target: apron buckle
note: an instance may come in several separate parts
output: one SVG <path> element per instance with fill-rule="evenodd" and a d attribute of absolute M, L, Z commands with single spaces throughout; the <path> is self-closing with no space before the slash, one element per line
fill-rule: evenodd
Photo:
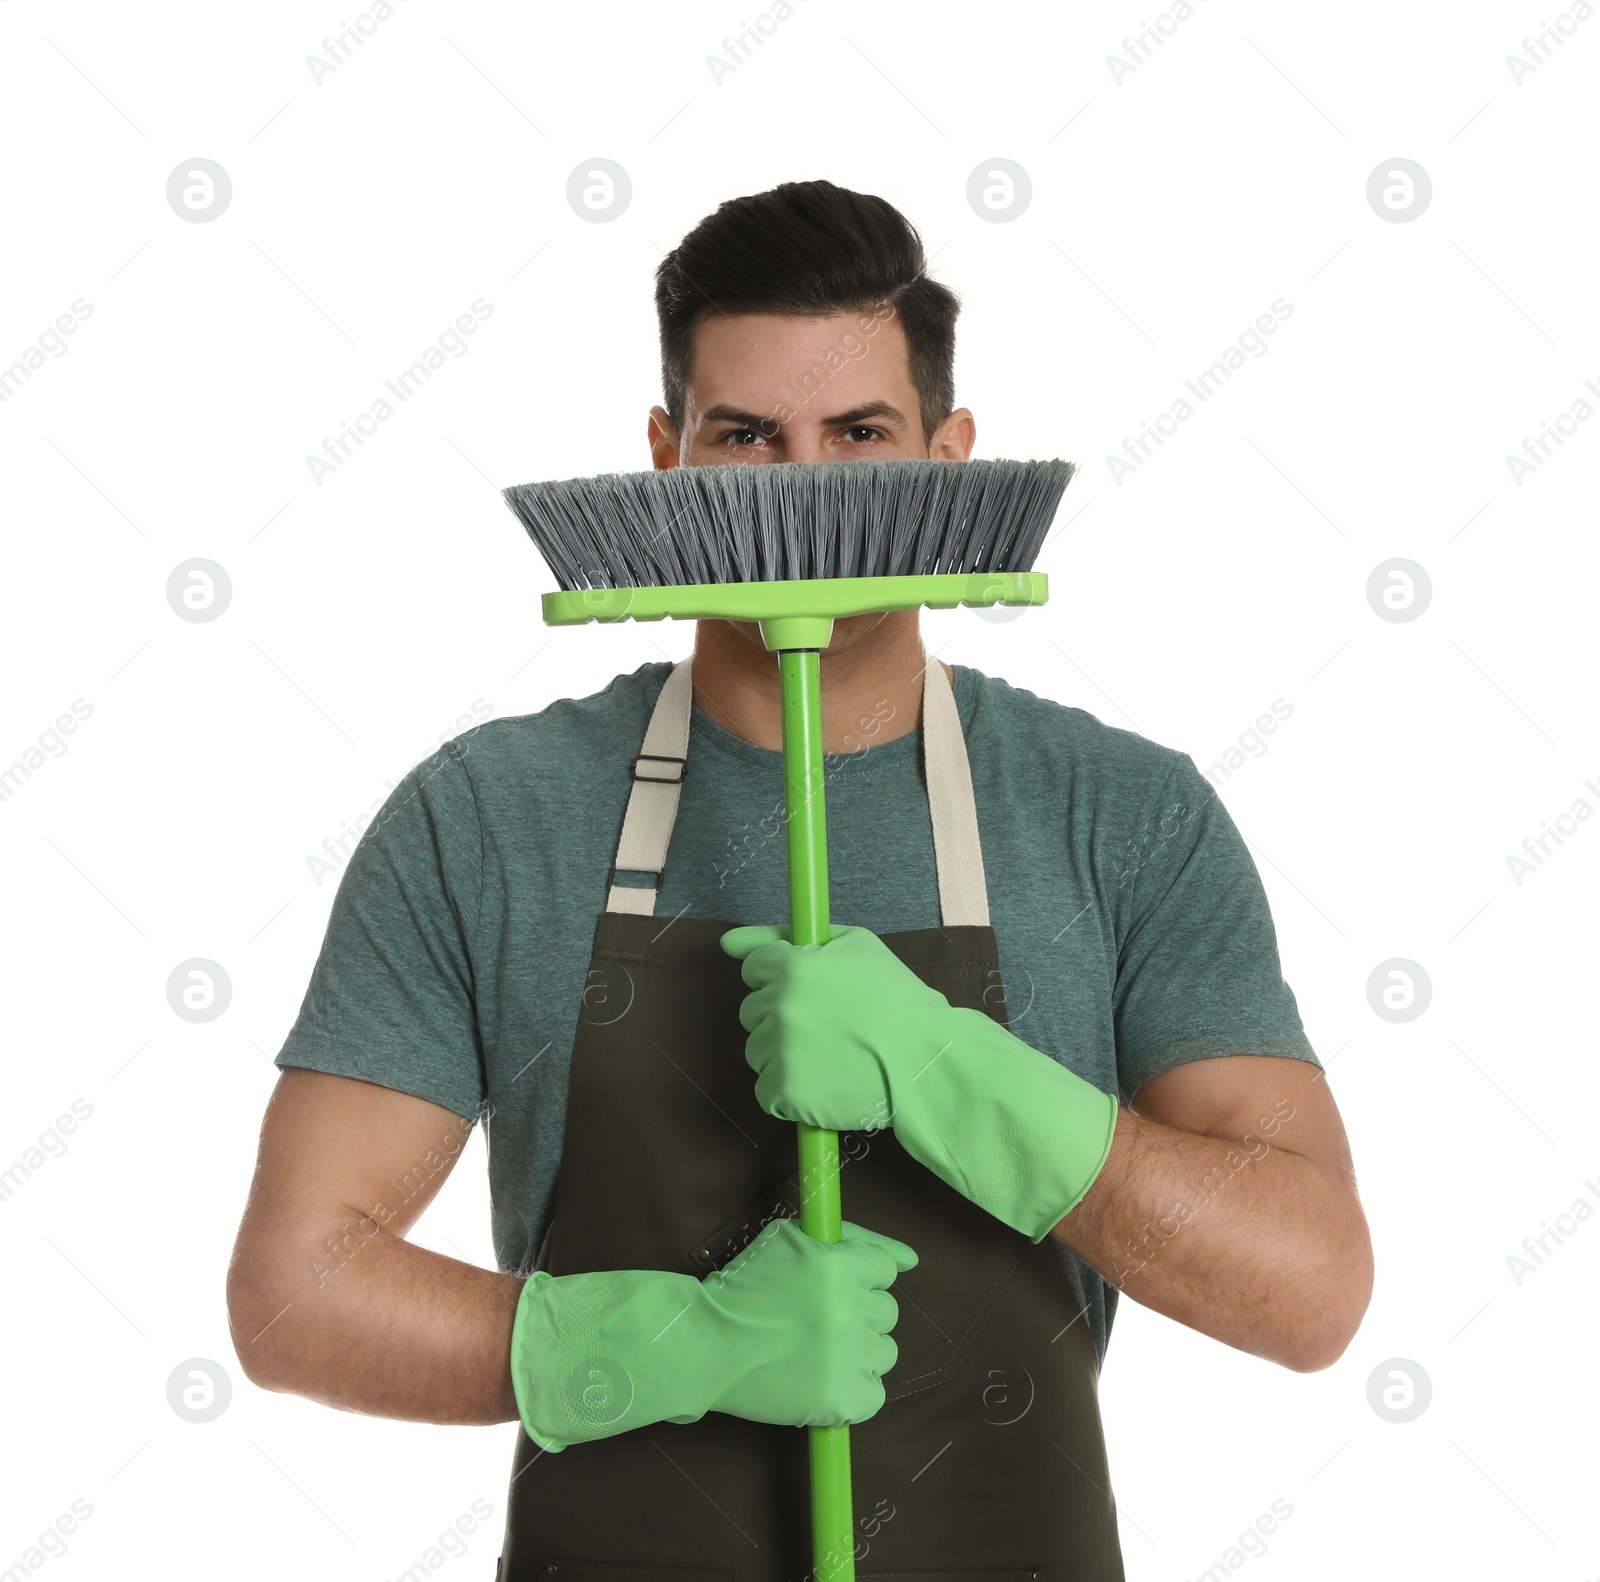
<path fill-rule="evenodd" d="M 642 780 L 653 783 L 674 784 L 681 784 L 686 777 L 686 757 L 641 752 L 632 759 L 630 766 L 631 778 L 636 781 Z M 641 774 L 639 768 L 642 759 L 664 764 L 676 764 L 678 768 L 676 774 L 648 772 Z"/>
<path fill-rule="evenodd" d="M 664 869 L 636 869 L 630 868 L 625 870 L 631 873 L 648 873 L 654 876 L 654 892 L 659 896 L 664 886 Z M 607 884 L 608 891 L 615 886 L 618 870 L 617 864 L 613 864 L 610 869 Z M 642 887 L 627 887 L 631 888 L 644 888 Z"/>

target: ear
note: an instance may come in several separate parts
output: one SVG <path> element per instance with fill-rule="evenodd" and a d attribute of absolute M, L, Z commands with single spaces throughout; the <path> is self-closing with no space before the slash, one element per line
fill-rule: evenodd
<path fill-rule="evenodd" d="M 958 408 L 941 421 L 930 440 L 928 454 L 931 459 L 964 461 L 970 459 L 975 442 L 975 421 L 969 408 Z"/>
<path fill-rule="evenodd" d="M 676 426 L 664 408 L 658 405 L 651 408 L 648 423 L 647 436 L 653 467 L 659 470 L 669 469 L 680 464 L 680 441 Z"/>

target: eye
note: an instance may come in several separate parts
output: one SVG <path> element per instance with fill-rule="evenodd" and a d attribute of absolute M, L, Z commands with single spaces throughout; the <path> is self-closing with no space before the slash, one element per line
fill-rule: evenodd
<path fill-rule="evenodd" d="M 757 443 L 764 442 L 765 437 L 756 430 L 748 427 L 727 430 L 721 437 L 723 443 L 732 442 L 736 448 L 749 448 Z"/>
<path fill-rule="evenodd" d="M 850 440 L 855 441 L 864 436 L 867 440 L 884 438 L 884 433 L 881 429 L 868 425 L 853 425 L 845 431 L 845 437 Z"/>

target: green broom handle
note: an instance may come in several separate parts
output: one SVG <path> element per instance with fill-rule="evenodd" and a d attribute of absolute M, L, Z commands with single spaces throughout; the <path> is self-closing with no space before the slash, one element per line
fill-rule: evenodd
<path fill-rule="evenodd" d="M 819 654 L 814 648 L 779 651 L 791 936 L 793 944 L 825 944 L 830 936 Z M 854 1537 L 849 1426 L 809 1426 L 813 1553 L 815 1582 L 854 1582 Z M 798 1124 L 802 1231 L 821 1242 L 841 1240 L 841 1206 L 837 1131 Z"/>

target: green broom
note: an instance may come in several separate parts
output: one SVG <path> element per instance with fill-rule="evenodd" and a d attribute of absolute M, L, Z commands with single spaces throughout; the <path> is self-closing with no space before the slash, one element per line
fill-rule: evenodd
<path fill-rule="evenodd" d="M 915 608 L 1043 604 L 1048 580 L 1030 569 L 1075 467 L 1065 460 L 899 461 L 733 464 L 634 472 L 520 485 L 502 491 L 565 590 L 543 596 L 543 619 L 554 626 L 625 620 L 717 619 L 759 622 L 766 649 L 777 653 L 780 677 L 791 938 L 795 944 L 826 943 L 830 936 L 819 659 L 838 617 Z M 820 1582 L 855 1582 L 849 1427 L 809 1427 L 814 1572 Z M 825 1243 L 841 1238 L 838 1134 L 801 1123 L 797 1132 L 802 1191 L 801 1229 Z"/>

